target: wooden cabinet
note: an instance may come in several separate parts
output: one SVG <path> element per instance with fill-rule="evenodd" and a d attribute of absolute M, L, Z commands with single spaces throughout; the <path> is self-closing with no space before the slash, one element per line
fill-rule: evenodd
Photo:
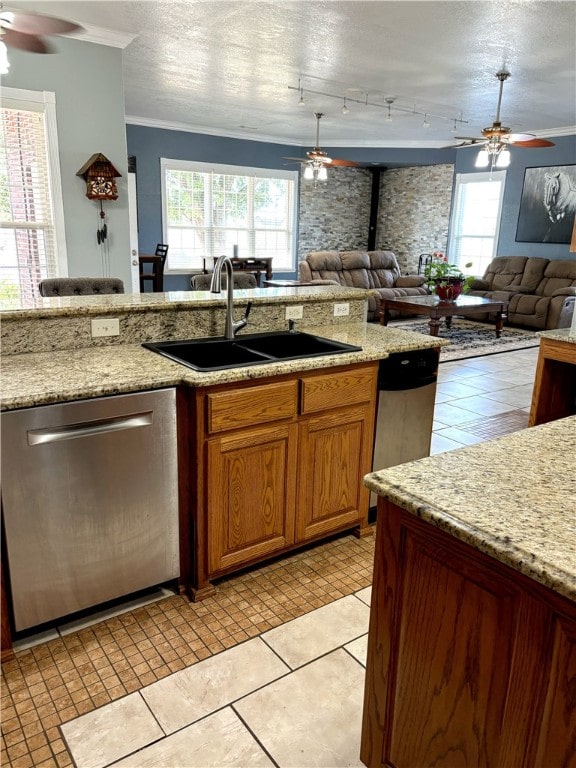
<path fill-rule="evenodd" d="M 406 768 L 425 766 L 509 768 L 515 766 L 547 768 L 576 765 L 576 703 L 574 684 L 576 677 L 576 605 L 392 504 L 380 499 L 367 668 L 361 758 L 367 766 Z"/>
<path fill-rule="evenodd" d="M 533 426 L 568 416 L 576 414 L 576 339 L 569 341 L 541 337 L 537 367 L 529 420 L 529 426 Z"/>
<path fill-rule="evenodd" d="M 194 406 L 199 428 L 193 453 L 192 484 L 197 489 L 192 506 L 196 547 L 190 591 L 195 600 L 211 592 L 210 579 L 283 552 L 308 541 L 350 528 L 360 535 L 370 532 L 367 521 L 369 495 L 361 480 L 371 467 L 378 362 L 263 380 L 259 383 L 245 382 L 194 391 Z"/>

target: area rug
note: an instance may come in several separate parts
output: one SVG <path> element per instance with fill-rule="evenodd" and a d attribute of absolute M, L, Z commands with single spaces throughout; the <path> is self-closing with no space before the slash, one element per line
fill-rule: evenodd
<path fill-rule="evenodd" d="M 450 346 L 441 348 L 440 362 L 445 362 L 493 354 L 539 346 L 539 337 L 532 331 L 509 327 L 504 327 L 500 338 L 496 338 L 494 324 L 469 321 L 458 317 L 453 317 L 451 328 L 446 328 L 443 321 L 440 328 L 439 337 L 450 341 Z M 410 321 L 390 321 L 388 325 L 392 328 L 400 329 L 429 335 L 429 324 L 427 319 L 418 318 Z"/>

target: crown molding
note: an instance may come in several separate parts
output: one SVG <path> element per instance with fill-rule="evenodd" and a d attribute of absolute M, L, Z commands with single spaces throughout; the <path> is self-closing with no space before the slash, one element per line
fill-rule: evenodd
<path fill-rule="evenodd" d="M 239 130 L 237 131 L 212 128 L 205 126 L 173 122 L 135 116 L 125 115 L 125 123 L 130 124 L 161 129 L 231 138 L 246 140 L 297 146 L 303 146 L 302 142 L 296 142 L 293 140 L 259 134 L 250 133 Z"/>
<path fill-rule="evenodd" d="M 287 145 L 298 147 L 309 147 L 310 143 L 260 134 L 211 128 L 206 126 L 194 125 L 128 115 L 125 115 L 125 123 L 145 127 L 216 136 L 220 137 Z M 322 140 L 322 148 L 336 147 L 377 149 L 381 148 L 400 149 L 439 149 L 446 148 L 453 139 L 449 138 L 443 141 L 396 140 L 378 141 L 347 140 L 329 141 Z M 537 131 L 530 131 L 534 136 L 543 138 L 547 137 L 576 135 L 576 126 L 567 126 L 567 127 Z"/>
<path fill-rule="evenodd" d="M 137 33 L 129 33 L 113 30 L 82 22 L 83 31 L 69 36 L 77 40 L 124 49 L 138 36 Z"/>

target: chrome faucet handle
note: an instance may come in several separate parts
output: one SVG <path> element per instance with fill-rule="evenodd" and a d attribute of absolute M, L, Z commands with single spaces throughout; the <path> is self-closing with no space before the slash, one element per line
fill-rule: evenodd
<path fill-rule="evenodd" d="M 244 316 L 239 321 L 235 321 L 232 323 L 233 331 L 234 335 L 240 330 L 246 326 L 248 321 L 248 317 L 250 313 L 252 306 L 252 302 L 248 302 L 246 308 Z"/>

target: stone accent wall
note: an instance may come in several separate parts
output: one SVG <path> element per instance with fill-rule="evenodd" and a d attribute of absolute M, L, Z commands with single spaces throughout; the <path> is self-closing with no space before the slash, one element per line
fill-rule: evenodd
<path fill-rule="evenodd" d="M 302 260 L 310 251 L 325 250 L 349 250 L 366 249 L 368 237 L 372 178 L 369 170 L 354 168 L 337 167 L 328 169 L 328 181 L 316 183 L 300 178 L 299 244 L 298 251 L 298 261 Z"/>
<path fill-rule="evenodd" d="M 377 230 L 377 248 L 391 250 L 396 254 L 402 273 L 416 273 L 419 255 L 437 250 L 446 251 L 454 171 L 454 166 L 450 164 L 430 166 L 396 168 L 385 171 L 381 177 L 379 210 Z"/>

